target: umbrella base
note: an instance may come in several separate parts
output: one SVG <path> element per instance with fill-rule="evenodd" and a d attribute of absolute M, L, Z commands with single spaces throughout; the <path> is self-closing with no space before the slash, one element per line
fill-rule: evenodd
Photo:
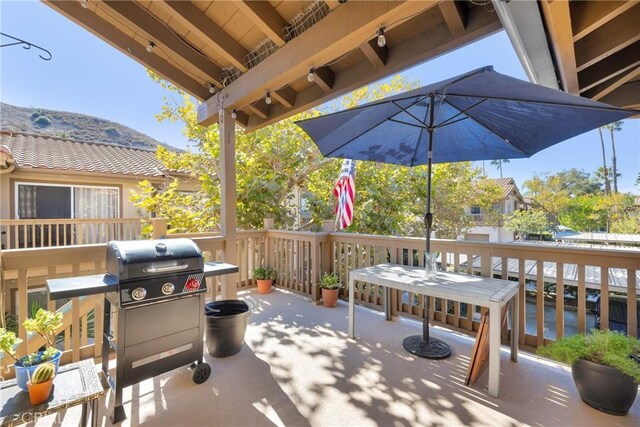
<path fill-rule="evenodd" d="M 445 342 L 439 339 L 430 337 L 427 342 L 424 340 L 422 335 L 416 335 L 414 336 L 409 336 L 403 340 L 403 347 L 409 352 L 419 357 L 431 359 L 443 359 L 449 357 L 451 354 L 451 349 Z"/>

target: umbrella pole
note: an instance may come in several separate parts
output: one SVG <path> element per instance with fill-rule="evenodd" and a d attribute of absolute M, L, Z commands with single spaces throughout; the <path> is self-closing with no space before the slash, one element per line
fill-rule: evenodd
<path fill-rule="evenodd" d="M 451 348 L 443 341 L 429 336 L 429 313 L 428 304 L 429 298 L 425 296 L 425 313 L 423 323 L 423 332 L 422 336 L 418 335 L 410 336 L 403 340 L 403 347 L 409 352 L 419 357 L 431 359 L 441 359 L 451 356 Z M 427 211 L 425 215 L 426 242 L 425 263 L 431 263 L 430 241 L 433 218 L 431 211 L 432 158 L 433 154 L 434 113 L 435 101 L 435 97 L 432 93 L 430 97 L 429 120 L 429 124 L 427 128 L 429 134 L 428 155 L 427 205 Z M 446 306 L 443 311 L 446 313 Z M 427 264 L 424 269 L 428 269 Z"/>

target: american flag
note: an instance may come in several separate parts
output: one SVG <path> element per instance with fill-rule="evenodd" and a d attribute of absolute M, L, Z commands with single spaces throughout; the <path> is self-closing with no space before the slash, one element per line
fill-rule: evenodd
<path fill-rule="evenodd" d="M 335 196 L 337 197 L 336 216 L 336 226 L 341 229 L 348 227 L 353 222 L 353 209 L 355 194 L 355 160 L 345 159 L 343 163 L 341 172 L 333 191 Z"/>

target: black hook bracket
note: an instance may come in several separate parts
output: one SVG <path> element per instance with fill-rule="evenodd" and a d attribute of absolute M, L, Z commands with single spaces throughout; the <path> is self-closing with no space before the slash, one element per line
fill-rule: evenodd
<path fill-rule="evenodd" d="M 33 47 L 45 53 L 48 57 L 44 56 L 41 54 L 37 55 L 43 60 L 48 61 L 52 59 L 52 55 L 49 50 L 46 49 L 34 44 L 12 36 L 5 33 L 0 32 L 1 36 L 9 38 L 16 41 L 10 43 L 0 44 L 0 48 L 13 46 L 18 45 L 22 45 L 23 48 L 27 50 Z"/>

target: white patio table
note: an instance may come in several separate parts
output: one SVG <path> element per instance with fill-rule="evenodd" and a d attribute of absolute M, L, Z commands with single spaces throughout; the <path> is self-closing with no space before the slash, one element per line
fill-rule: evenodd
<path fill-rule="evenodd" d="M 391 264 L 381 264 L 352 271 L 349 275 L 349 336 L 355 339 L 355 315 L 354 304 L 355 288 L 353 284 L 357 281 L 364 282 L 385 287 L 384 300 L 386 319 L 391 321 L 391 313 L 389 301 L 389 288 L 470 304 L 483 306 L 489 308 L 490 323 L 489 330 L 489 370 L 488 391 L 491 396 L 498 397 L 499 386 L 501 329 L 500 315 L 502 308 L 512 300 L 511 321 L 511 360 L 517 363 L 518 315 L 518 283 L 505 280 L 447 272 L 438 272 L 435 279 L 426 279 L 424 268 Z"/>

